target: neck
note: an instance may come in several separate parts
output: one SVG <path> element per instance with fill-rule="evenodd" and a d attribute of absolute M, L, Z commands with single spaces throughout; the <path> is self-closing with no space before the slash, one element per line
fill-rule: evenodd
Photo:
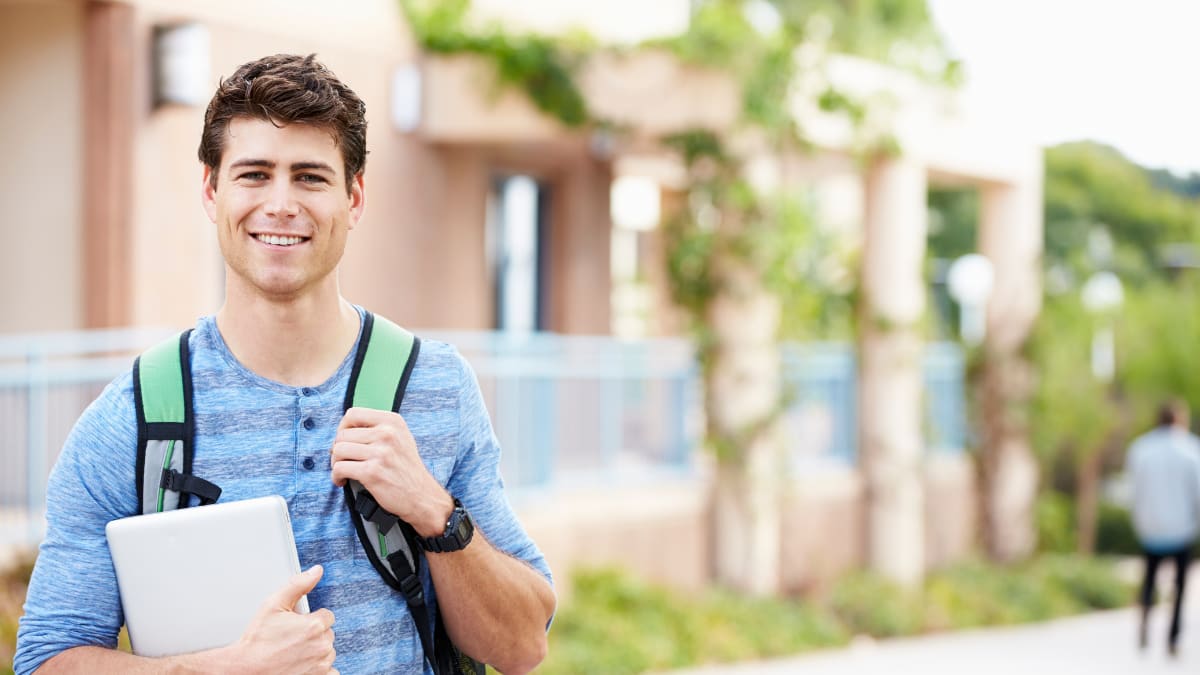
<path fill-rule="evenodd" d="M 236 359 L 249 370 L 265 378 L 291 386 L 317 386 L 328 380 L 342 363 L 357 339 L 360 320 L 358 312 L 335 288 L 332 293 L 276 300 L 258 295 L 243 296 L 227 288 L 226 301 L 216 315 L 216 323 L 224 340 Z"/>

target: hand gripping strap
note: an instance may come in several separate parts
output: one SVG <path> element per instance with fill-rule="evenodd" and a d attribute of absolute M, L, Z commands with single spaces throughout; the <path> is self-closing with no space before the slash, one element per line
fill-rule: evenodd
<path fill-rule="evenodd" d="M 136 473 L 138 496 L 142 514 L 183 508 L 189 505 L 186 495 L 193 494 L 200 498 L 201 503 L 213 503 L 220 496 L 220 487 L 191 475 L 194 440 L 194 425 L 192 407 L 192 387 L 188 341 L 190 334 L 188 330 L 151 348 L 138 357 L 133 366 L 134 393 L 138 428 L 138 441 Z"/>
<path fill-rule="evenodd" d="M 431 622 L 424 592 L 421 572 L 423 557 L 417 542 L 417 534 L 410 525 L 384 510 L 367 490 L 356 481 L 349 481 L 344 489 L 345 499 L 361 543 L 370 561 L 385 582 L 404 597 L 417 628 L 424 652 L 435 673 L 475 675 L 484 673 L 482 665 L 461 654 L 450 642 L 440 615 L 435 615 Z M 409 379 L 420 352 L 420 340 L 411 333 L 386 319 L 365 312 L 362 333 L 347 392 L 344 408 L 358 407 L 399 412 Z"/>

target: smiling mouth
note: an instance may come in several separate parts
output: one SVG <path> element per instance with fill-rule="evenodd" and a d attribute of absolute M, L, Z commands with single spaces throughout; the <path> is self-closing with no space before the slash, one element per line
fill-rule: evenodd
<path fill-rule="evenodd" d="M 268 234 L 253 234 L 252 237 L 263 243 L 275 246 L 286 247 L 293 246 L 308 241 L 310 237 L 272 235 Z"/>

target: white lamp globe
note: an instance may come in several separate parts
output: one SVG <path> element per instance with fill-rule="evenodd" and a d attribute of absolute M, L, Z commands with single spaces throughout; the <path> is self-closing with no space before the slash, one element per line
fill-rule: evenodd
<path fill-rule="evenodd" d="M 962 256 L 953 262 L 948 272 L 947 282 L 951 296 L 960 304 L 973 306 L 985 304 L 990 296 L 994 280 L 993 268 L 989 259 L 981 254 L 973 253 Z"/>

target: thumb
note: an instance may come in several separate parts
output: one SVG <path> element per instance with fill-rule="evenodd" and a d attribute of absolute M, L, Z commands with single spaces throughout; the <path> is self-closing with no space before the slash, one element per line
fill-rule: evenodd
<path fill-rule="evenodd" d="M 321 565 L 314 565 L 307 570 L 291 577 L 285 585 L 268 598 L 264 606 L 265 611 L 293 611 L 300 598 L 312 590 L 323 575 L 323 569 Z"/>

